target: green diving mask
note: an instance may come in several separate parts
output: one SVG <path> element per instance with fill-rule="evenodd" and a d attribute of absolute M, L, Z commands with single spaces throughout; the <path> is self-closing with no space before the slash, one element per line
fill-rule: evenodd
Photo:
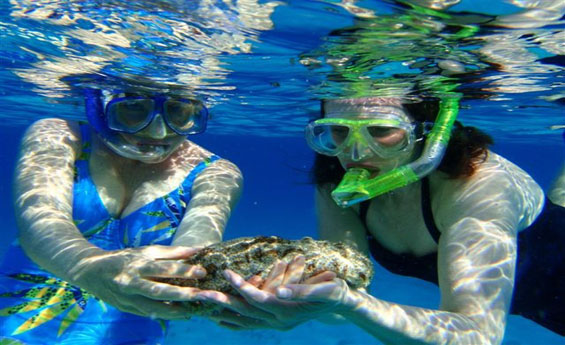
<path fill-rule="evenodd" d="M 325 118 L 314 121 L 308 124 L 305 129 L 305 137 L 310 147 L 317 152 L 324 155 L 332 156 L 336 156 L 342 152 L 345 148 L 350 147 L 356 142 L 361 143 L 367 146 L 377 155 L 383 158 L 390 158 L 402 152 L 411 150 L 416 140 L 415 131 L 416 124 L 406 121 L 406 119 L 392 114 L 378 114 L 378 118 L 354 120 L 339 118 Z"/>
<path fill-rule="evenodd" d="M 342 207 L 347 207 L 375 197 L 417 181 L 433 171 L 441 162 L 450 138 L 452 128 L 458 113 L 460 95 L 441 98 L 439 113 L 430 132 L 426 137 L 424 148 L 420 157 L 414 161 L 371 179 L 370 172 L 364 168 L 355 167 L 348 169 L 339 185 L 331 194 L 335 202 Z M 314 148 L 315 146 L 327 148 L 327 152 L 339 152 L 339 148 L 344 146 L 337 145 L 332 151 L 332 141 L 340 143 L 333 138 L 341 136 L 332 136 L 330 132 L 310 138 L 306 137 L 310 145 L 317 151 L 323 154 L 327 154 Z M 359 123 L 358 127 L 350 127 L 365 137 L 363 129 L 370 125 Z M 374 151 L 377 147 L 382 150 L 382 144 L 370 146 Z M 409 147 L 411 141 L 407 138 L 407 143 L 405 147 Z M 347 136 L 341 144 L 346 145 Z M 312 145 L 311 140 L 320 140 Z M 331 143 L 322 142 L 323 138 Z M 385 124 L 392 127 L 392 122 Z M 369 142 L 370 136 L 364 139 Z"/>

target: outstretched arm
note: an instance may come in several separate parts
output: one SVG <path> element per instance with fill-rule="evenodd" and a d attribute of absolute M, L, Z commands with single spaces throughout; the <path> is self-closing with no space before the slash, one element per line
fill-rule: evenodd
<path fill-rule="evenodd" d="M 438 344 L 452 343 L 463 344 L 499 344 L 502 340 L 513 288 L 516 257 L 516 237 L 518 230 L 530 224 L 538 213 L 543 195 L 538 185 L 522 171 L 502 160 L 493 160 L 484 166 L 476 176 L 467 180 L 443 180 L 435 184 L 434 216 L 442 232 L 438 250 L 439 254 L 438 264 L 441 292 L 441 305 L 435 310 L 397 304 L 384 301 L 359 291 L 351 291 L 339 280 L 316 285 L 297 284 L 281 287 L 277 293 L 287 301 L 310 302 L 311 308 L 317 304 L 321 306 L 333 305 L 334 310 L 386 343 L 395 344 L 417 343 Z"/>
<path fill-rule="evenodd" d="M 72 198 L 74 163 L 78 155 L 80 143 L 80 133 L 77 125 L 58 119 L 45 119 L 34 123 L 26 132 L 21 144 L 20 155 L 15 176 L 15 208 L 19 231 L 19 238 L 21 245 L 28 255 L 38 264 L 56 275 L 72 280 L 68 273 L 75 263 L 86 257 L 100 253 L 100 249 L 88 242 L 79 232 L 72 220 Z"/>
<path fill-rule="evenodd" d="M 221 159 L 212 163 L 203 170 L 195 180 L 192 190 L 192 198 L 187 206 L 186 212 L 173 240 L 174 245 L 194 246 L 201 247 L 221 242 L 225 228 L 232 211 L 240 197 L 243 184 L 243 179 L 240 170 L 232 163 L 224 159 Z"/>
<path fill-rule="evenodd" d="M 238 311 L 248 319 L 276 320 L 280 324 L 289 324 L 328 313 L 337 313 L 388 344 L 499 344 L 502 340 L 513 288 L 516 259 L 516 236 L 518 231 L 527 226 L 535 219 L 543 199 L 542 189 L 522 171 L 502 161 L 493 160 L 476 176 L 468 180 L 445 180 L 435 187 L 434 215 L 442 233 L 439 245 L 439 275 L 442 301 L 438 309 L 429 309 L 392 303 L 373 297 L 363 291 L 350 290 L 343 280 L 328 276 L 315 283 L 292 283 L 279 285 L 272 294 L 230 272 L 226 276 L 230 282 L 253 308 L 239 307 Z M 223 299 L 226 308 L 238 307 L 238 301 Z M 256 321 L 248 321 L 244 326 L 248 327 Z M 294 265 L 288 265 L 287 271 L 292 270 Z"/>

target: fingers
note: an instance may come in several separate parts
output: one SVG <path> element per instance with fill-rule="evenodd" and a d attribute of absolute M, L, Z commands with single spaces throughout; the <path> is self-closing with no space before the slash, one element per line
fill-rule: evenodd
<path fill-rule="evenodd" d="M 305 267 L 305 257 L 302 255 L 298 255 L 300 256 L 295 257 L 288 266 L 282 283 L 283 285 L 288 284 L 294 284 L 298 283 L 302 280 Z"/>
<path fill-rule="evenodd" d="M 311 277 L 304 281 L 304 284 L 315 284 L 327 281 L 331 281 L 337 277 L 337 273 L 330 271 L 325 271 L 323 272 Z"/>
<path fill-rule="evenodd" d="M 277 297 L 283 299 L 291 300 L 295 302 L 332 302 L 336 304 L 344 301 L 345 297 L 349 291 L 349 289 L 346 282 L 340 279 L 333 279 L 335 280 L 314 284 L 289 284 L 278 288 L 276 292 Z"/>
<path fill-rule="evenodd" d="M 138 269 L 139 273 L 142 277 L 178 278 L 199 279 L 205 277 L 206 273 L 205 269 L 200 266 L 184 264 L 184 263 L 176 261 L 159 261 L 151 262 L 151 261 L 142 264 Z"/>
<path fill-rule="evenodd" d="M 246 281 L 239 275 L 227 269 L 224 273 L 226 279 L 243 298 L 249 307 L 241 309 L 240 314 L 253 319 L 258 319 L 268 323 L 271 328 L 287 329 L 310 317 L 329 311 L 342 301 L 344 295 L 348 290 L 342 286 L 345 282 L 339 279 L 327 281 L 330 277 L 334 277 L 336 273 L 324 272 L 314 277 L 312 281 L 323 281 L 316 284 L 288 284 L 275 288 L 275 293 L 260 289 Z M 288 281 L 301 281 L 304 264 L 303 258 L 297 258 L 291 264 L 294 268 L 289 271 L 287 266 L 286 272 Z M 240 327 L 252 327 L 248 324 L 237 324 L 237 320 L 225 320 Z M 296 303 L 301 301 L 308 302 L 326 302 L 324 303 Z M 276 280 L 271 278 L 271 283 Z"/>
<path fill-rule="evenodd" d="M 298 283 L 302 280 L 305 266 L 305 258 L 302 254 L 296 257 L 288 264 L 283 261 L 278 260 L 276 261 L 267 278 L 262 286 L 262 290 L 264 290 L 273 293 L 278 286 L 287 284 Z"/>
<path fill-rule="evenodd" d="M 153 259 L 157 260 L 162 259 L 177 260 L 186 259 L 202 249 L 201 247 L 170 246 L 154 245 L 143 247 L 142 252 L 143 254 Z"/>
<path fill-rule="evenodd" d="M 249 280 L 248 278 L 248 283 L 249 283 L 258 288 L 262 285 L 263 285 L 264 281 L 263 280 L 259 275 L 254 275 L 256 276 L 252 276 Z"/>
<path fill-rule="evenodd" d="M 284 280 L 286 270 L 288 266 L 286 262 L 277 259 L 262 287 L 262 289 L 271 292 L 277 287 L 281 285 Z"/>
<path fill-rule="evenodd" d="M 262 303 L 266 301 L 272 294 L 267 291 L 258 289 L 258 288 L 247 282 L 238 274 L 228 269 L 224 271 L 224 275 L 226 279 L 249 303 Z"/>
<path fill-rule="evenodd" d="M 197 300 L 216 304 L 226 309 L 245 316 L 258 319 L 263 318 L 268 318 L 272 317 L 272 315 L 262 310 L 253 307 L 240 298 L 220 292 L 211 290 L 207 290 L 205 291 L 200 291 L 195 298 Z"/>
<path fill-rule="evenodd" d="M 239 309 L 243 307 L 243 302 L 237 297 L 217 291 L 211 290 L 200 290 L 195 297 L 195 300 L 210 302 L 217 304 L 223 307 L 232 309 L 233 310 Z"/>
<path fill-rule="evenodd" d="M 228 270 L 224 271 L 226 279 L 229 281 L 232 286 L 243 298 L 249 307 L 238 311 L 247 316 L 260 319 L 273 320 L 286 313 L 285 310 L 293 307 L 292 303 L 277 298 L 275 294 L 258 288 L 247 282 L 240 276 L 232 271 Z"/>

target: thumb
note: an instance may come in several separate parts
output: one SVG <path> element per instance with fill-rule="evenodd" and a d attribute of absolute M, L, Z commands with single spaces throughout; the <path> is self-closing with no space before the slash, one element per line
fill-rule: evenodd
<path fill-rule="evenodd" d="M 202 247 L 171 246 L 153 245 L 154 246 L 149 246 L 144 249 L 143 254 L 148 256 L 154 259 L 166 259 L 173 260 L 186 259 L 202 249 Z"/>

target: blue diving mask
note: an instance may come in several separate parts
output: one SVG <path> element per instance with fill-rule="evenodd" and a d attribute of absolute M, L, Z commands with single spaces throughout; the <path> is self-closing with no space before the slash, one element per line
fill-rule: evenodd
<path fill-rule="evenodd" d="M 181 138 L 191 134 L 202 133 L 206 127 L 208 112 L 201 102 L 188 99 L 182 99 L 158 95 L 150 97 L 121 97 L 112 99 L 104 96 L 101 90 L 95 89 L 85 89 L 86 112 L 89 123 L 95 130 L 102 141 L 116 153 L 124 157 L 149 163 L 161 162 L 177 149 L 182 142 Z M 137 133 L 148 127 L 159 116 L 163 119 L 164 124 L 181 137 L 165 139 L 158 138 L 156 142 L 143 142 L 127 137 Z"/>
<path fill-rule="evenodd" d="M 163 95 L 157 95 L 150 97 L 122 97 L 111 99 L 104 105 L 104 96 L 101 90 L 95 89 L 85 89 L 86 111 L 89 122 L 100 134 L 107 135 L 112 131 L 134 134 L 144 129 L 160 114 L 167 126 L 177 134 L 185 136 L 204 132 L 207 126 L 208 110 L 200 101 L 188 99 L 168 97 Z"/>
<path fill-rule="evenodd" d="M 176 133 L 184 136 L 201 133 L 206 129 L 208 114 L 207 108 L 199 101 L 188 99 L 182 99 L 172 98 L 161 95 L 150 97 L 121 97 L 110 100 L 106 105 L 104 109 L 104 116 L 109 128 L 116 131 L 133 134 L 143 130 L 154 120 L 157 114 L 161 114 L 162 117 L 167 126 Z"/>

